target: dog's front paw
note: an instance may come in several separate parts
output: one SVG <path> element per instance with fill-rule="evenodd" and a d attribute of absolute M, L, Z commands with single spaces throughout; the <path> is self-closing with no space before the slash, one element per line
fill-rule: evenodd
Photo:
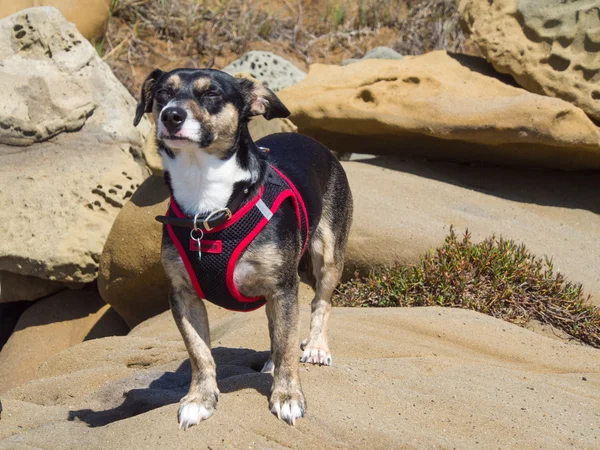
<path fill-rule="evenodd" d="M 285 390 L 276 388 L 271 395 L 269 405 L 271 412 L 280 419 L 286 422 L 290 425 L 295 425 L 296 420 L 304 416 L 305 412 L 305 403 L 304 396 L 300 387 L 299 386 Z"/>
<path fill-rule="evenodd" d="M 324 344 L 318 343 L 309 342 L 307 338 L 307 340 L 303 341 L 301 345 L 301 349 L 303 350 L 303 354 L 301 358 L 301 362 L 314 364 L 332 366 L 332 357 L 330 352 L 328 346 Z"/>
<path fill-rule="evenodd" d="M 216 403 L 218 399 L 218 391 L 214 393 L 214 399 L 202 400 L 199 396 L 187 394 L 180 402 L 180 406 L 178 412 L 179 429 L 183 428 L 186 432 L 190 426 L 196 425 L 212 416 L 216 408 Z"/>

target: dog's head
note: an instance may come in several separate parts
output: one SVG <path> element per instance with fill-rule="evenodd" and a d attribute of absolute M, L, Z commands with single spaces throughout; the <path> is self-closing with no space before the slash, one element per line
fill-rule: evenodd
<path fill-rule="evenodd" d="M 246 123 L 250 116 L 261 115 L 268 119 L 288 117 L 290 113 L 273 92 L 260 84 L 244 78 L 236 78 L 221 71 L 209 69 L 198 70 L 186 69 L 177 69 L 167 73 L 156 68 L 148 77 L 142 87 L 140 101 L 137 107 L 134 125 L 138 124 L 145 113 L 153 113 L 156 125 L 157 138 L 170 148 L 176 150 L 196 149 L 200 148 L 209 153 L 220 157 L 225 156 L 234 144 L 241 124 Z"/>

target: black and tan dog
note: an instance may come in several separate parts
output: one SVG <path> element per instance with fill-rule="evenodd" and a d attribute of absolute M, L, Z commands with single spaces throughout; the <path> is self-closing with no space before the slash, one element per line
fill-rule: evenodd
<path fill-rule="evenodd" d="M 299 377 L 297 348 L 299 341 L 298 264 L 303 257 L 311 275 L 316 295 L 312 303 L 310 336 L 302 342 L 302 362 L 331 366 L 332 361 L 326 333 L 331 295 L 341 276 L 352 213 L 352 197 L 344 170 L 328 149 L 310 138 L 294 133 L 274 134 L 254 143 L 247 130 L 250 116 L 263 115 L 268 119 L 287 117 L 290 113 L 272 91 L 248 79 L 238 79 L 220 71 L 179 69 L 168 73 L 154 70 L 144 82 L 134 124 L 138 124 L 145 112 L 152 112 L 156 123 L 156 139 L 163 161 L 166 179 L 172 194 L 167 216 L 156 218 L 164 223 L 162 262 L 171 282 L 170 305 L 190 356 L 192 376 L 189 392 L 181 401 L 178 414 L 179 425 L 185 429 L 213 415 L 218 398 L 215 363 L 211 354 L 209 327 L 204 298 L 231 309 L 245 311 L 266 304 L 271 344 L 271 358 L 262 370 L 275 372 L 268 406 L 279 418 L 291 424 L 304 415 L 306 404 Z"/>

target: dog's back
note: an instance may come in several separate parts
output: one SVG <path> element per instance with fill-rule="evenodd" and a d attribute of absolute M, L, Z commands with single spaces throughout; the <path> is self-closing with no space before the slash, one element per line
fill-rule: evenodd
<path fill-rule="evenodd" d="M 345 250 L 352 220 L 353 204 L 351 192 L 346 175 L 340 163 L 326 147 L 309 137 L 296 133 L 280 133 L 267 136 L 257 141 L 257 145 L 268 148 L 268 161 L 288 177 L 296 187 L 304 201 L 309 219 L 309 240 L 308 251 L 302 259 L 300 267 L 305 271 L 307 279 L 316 291 L 324 281 L 323 271 L 335 272 L 334 282 L 325 283 L 326 287 L 322 286 L 326 292 L 332 291 L 342 272 Z M 307 358 L 306 353 L 303 358 Z"/>
<path fill-rule="evenodd" d="M 289 178 L 298 190 L 305 204 L 309 218 L 310 232 L 308 236 L 312 237 L 320 222 L 323 211 L 332 218 L 341 214 L 344 218 L 351 217 L 352 209 L 352 197 L 345 173 L 339 162 L 327 148 L 312 138 L 296 133 L 279 133 L 267 136 L 257 141 L 257 145 L 269 149 L 267 160 Z M 348 226 L 337 230 L 334 234 L 345 235 L 349 230 L 350 222 Z"/>

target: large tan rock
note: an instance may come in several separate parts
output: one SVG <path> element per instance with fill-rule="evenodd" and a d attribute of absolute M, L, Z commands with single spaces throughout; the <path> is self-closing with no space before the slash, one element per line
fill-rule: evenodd
<path fill-rule="evenodd" d="M 0 271 L 0 303 L 4 303 L 22 301 L 29 301 L 38 299 L 57 292 L 65 288 L 62 284 L 54 281 L 47 280 L 33 276 L 25 276 L 15 273 L 7 271 Z"/>
<path fill-rule="evenodd" d="M 0 47 L 0 81 L 7 101 L 0 103 L 0 178 L 4 185 L 0 192 L 0 227 L 4 235 L 0 242 L 0 270 L 59 282 L 84 283 L 93 281 L 97 275 L 99 257 L 113 221 L 123 205 L 147 175 L 140 158 L 145 135 L 150 125 L 145 119 L 137 130 L 132 125 L 136 102 L 99 57 L 88 41 L 52 7 L 28 9 L 0 21 L 0 40 L 6 44 Z"/>
<path fill-rule="evenodd" d="M 464 161 L 484 161 L 506 164 L 523 164 L 564 169 L 600 169 L 600 131 L 582 110 L 562 100 L 534 94 L 501 81 L 482 59 L 457 55 L 453 57 L 440 50 L 416 57 L 407 57 L 401 61 L 367 60 L 345 66 L 312 65 L 307 78 L 296 85 L 281 91 L 277 94 L 292 112 L 291 120 L 298 126 L 299 132 L 310 135 L 337 152 L 380 153 Z"/>
<path fill-rule="evenodd" d="M 104 36 L 110 15 L 111 0 L 8 0 L 0 3 L 0 18 L 3 18 L 28 8 L 40 6 L 52 6 L 58 9 L 67 20 L 74 23 L 80 33 L 88 40 L 97 41 L 101 40 Z"/>
<path fill-rule="evenodd" d="M 163 311 L 168 308 L 168 284 L 160 259 L 162 236 L 162 225 L 153 219 L 158 215 L 162 215 L 166 212 L 169 193 L 162 177 L 152 176 L 143 183 L 117 217 L 106 241 L 100 261 L 100 269 L 98 277 L 98 287 L 102 298 L 120 314 L 131 327 Z"/>
<path fill-rule="evenodd" d="M 290 132 L 296 132 L 297 128 L 290 119 L 274 119 L 268 120 L 261 116 L 256 116 L 250 119 L 248 128 L 252 138 L 256 141 L 268 135 L 272 134 Z"/>
<path fill-rule="evenodd" d="M 83 441 L 88 448 L 320 448 L 536 448 L 559 449 L 567 447 L 596 448 L 600 423 L 598 389 L 600 385 L 600 350 L 550 339 L 491 317 L 463 310 L 432 308 L 396 309 L 334 309 L 330 318 L 330 332 L 334 366 L 328 367 L 301 366 L 300 375 L 308 406 L 306 417 L 293 428 L 276 419 L 266 407 L 272 376 L 258 372 L 268 354 L 268 334 L 264 311 L 227 314 L 216 319 L 211 308 L 213 349 L 221 394 L 215 416 L 184 433 L 176 428 L 177 401 L 186 393 L 190 370 L 182 340 L 168 312 L 139 326 L 128 335 L 85 342 L 52 357 L 39 369 L 39 377 L 4 394 L 0 448 L 80 448 Z M 306 303 L 301 308 L 302 334 L 308 333 L 309 307 Z"/>
<path fill-rule="evenodd" d="M 0 210 L 3 216 L 0 220 L 4 238 L 0 242 L 0 269 L 24 275 L 65 282 L 91 282 L 97 277 L 98 260 L 114 218 L 143 179 L 144 173 L 130 155 L 113 144 L 93 143 L 69 134 L 59 142 L 38 144 L 24 151 L 8 153 L 0 145 L 0 177 L 7 187 L 0 192 Z"/>
<path fill-rule="evenodd" d="M 21 316 L 16 325 L 13 333 L 0 353 L 0 393 L 35 378 L 39 367 L 45 361 L 61 351 L 87 340 L 109 336 L 125 334 L 130 330 L 115 311 L 103 302 L 96 289 L 87 287 L 81 290 L 68 290 L 37 302 L 27 309 Z"/>
<path fill-rule="evenodd" d="M 596 121 L 600 121 L 600 6 L 597 0 L 564 1 L 560 0 L 496 0 L 492 2 L 487 0 L 461 0 L 460 7 L 462 19 L 482 53 L 499 72 L 511 74 L 519 84 L 530 91 L 563 99 L 577 105 Z"/>
<path fill-rule="evenodd" d="M 28 9 L 0 20 L 0 39 L 7 44 L 0 48 L 0 60 L 2 67 L 0 78 L 5 94 L 11 100 L 0 104 L 0 120 L 4 124 L 0 129 L 0 143 L 22 146 L 44 141 L 62 132 L 79 130 L 85 125 L 82 131 L 95 134 L 100 142 L 118 141 L 140 148 L 149 125 L 145 120 L 138 129 L 132 126 L 132 118 L 135 114 L 136 102 L 98 55 L 94 47 L 53 7 L 41 7 Z"/>

